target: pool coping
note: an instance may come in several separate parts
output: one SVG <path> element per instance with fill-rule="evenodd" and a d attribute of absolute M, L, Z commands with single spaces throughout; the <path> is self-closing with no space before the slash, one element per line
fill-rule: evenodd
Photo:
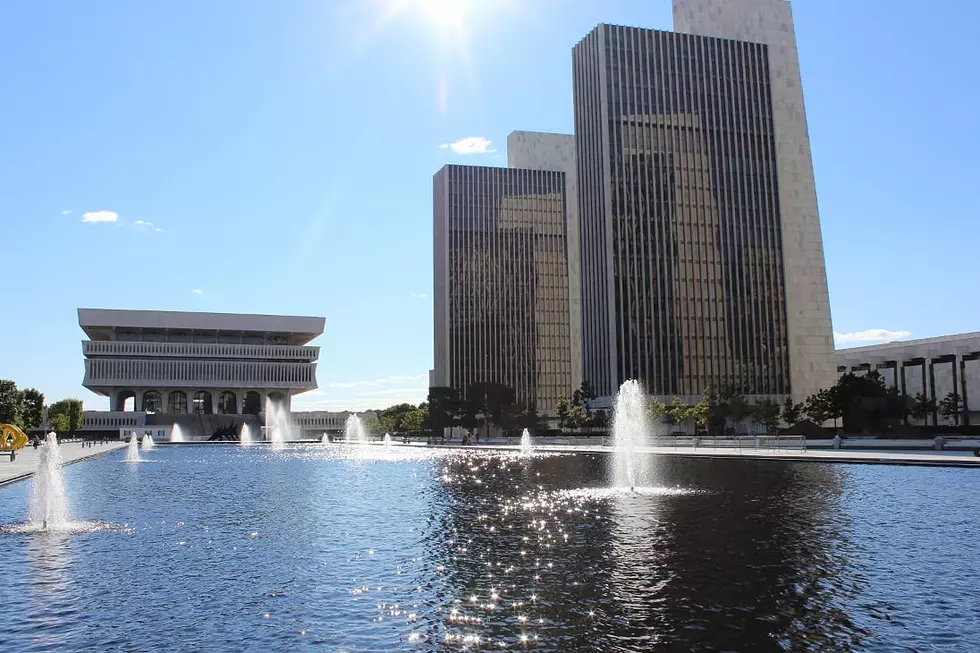
<path fill-rule="evenodd" d="M 121 450 L 125 447 L 114 447 L 103 450 L 84 456 L 72 459 L 63 463 L 63 468 L 80 462 L 94 459 L 107 454 Z M 11 478 L 0 480 L 0 488 L 4 487 L 11 484 L 21 482 L 29 479 L 35 475 L 36 471 L 31 471 Z"/>

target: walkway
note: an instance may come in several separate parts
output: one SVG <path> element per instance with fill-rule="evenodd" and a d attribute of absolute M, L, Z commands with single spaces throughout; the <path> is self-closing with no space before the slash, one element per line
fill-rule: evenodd
<path fill-rule="evenodd" d="M 16 460 L 11 463 L 9 459 L 9 453 L 0 453 L 0 486 L 13 482 L 29 478 L 35 471 L 38 453 L 31 445 L 16 451 Z M 125 447 L 125 442 L 115 441 L 104 444 L 95 443 L 93 447 L 87 446 L 83 447 L 81 442 L 75 441 L 61 444 L 61 448 L 64 464 L 70 464 L 81 460 L 113 451 Z"/>

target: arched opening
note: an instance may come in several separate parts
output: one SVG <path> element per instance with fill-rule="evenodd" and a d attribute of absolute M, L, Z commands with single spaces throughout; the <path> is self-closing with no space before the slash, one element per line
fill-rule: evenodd
<path fill-rule="evenodd" d="M 258 415 L 263 410 L 261 396 L 257 391 L 249 391 L 243 396 L 242 414 Z"/>
<path fill-rule="evenodd" d="M 198 391 L 193 396 L 193 414 L 213 414 L 212 398 L 210 393 L 206 391 Z"/>
<path fill-rule="evenodd" d="M 143 394 L 142 407 L 142 411 L 148 413 L 158 413 L 162 412 L 162 397 L 159 391 L 148 391 Z"/>
<path fill-rule="evenodd" d="M 117 392 L 114 411 L 118 411 L 131 412 L 135 410 L 135 392 L 128 390 L 121 390 Z"/>
<path fill-rule="evenodd" d="M 228 391 L 224 391 L 220 393 L 218 403 L 218 412 L 221 414 L 237 414 L 237 398 L 235 393 Z"/>
<path fill-rule="evenodd" d="M 168 412 L 171 414 L 187 414 L 187 395 L 182 391 L 177 390 L 170 393 L 168 399 Z"/>

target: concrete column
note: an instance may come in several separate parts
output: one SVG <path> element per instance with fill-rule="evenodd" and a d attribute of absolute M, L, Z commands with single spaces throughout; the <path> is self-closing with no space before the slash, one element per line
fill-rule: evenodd
<path fill-rule="evenodd" d="M 962 393 L 961 391 L 963 411 L 962 418 L 962 424 L 966 426 L 970 425 L 970 416 L 969 405 L 967 396 L 968 392 L 967 383 L 967 379 L 965 367 L 966 357 L 961 355 L 959 358 L 959 364 Z"/>

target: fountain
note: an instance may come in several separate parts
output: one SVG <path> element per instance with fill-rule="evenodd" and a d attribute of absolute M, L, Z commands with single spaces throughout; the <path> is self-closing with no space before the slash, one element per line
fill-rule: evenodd
<path fill-rule="evenodd" d="M 321 444 L 326 444 L 330 442 L 329 437 L 327 433 L 323 433 L 320 440 Z"/>
<path fill-rule="evenodd" d="M 45 442 L 38 451 L 37 465 L 30 494 L 28 514 L 32 525 L 48 529 L 65 528 L 68 524 L 68 512 L 66 495 L 62 480 L 62 455 L 55 433 L 48 433 Z"/>
<path fill-rule="evenodd" d="M 253 439 L 250 427 L 248 423 L 243 423 L 240 433 L 240 445 L 244 446 L 248 446 L 253 443 Z"/>
<path fill-rule="evenodd" d="M 529 430 L 525 428 L 522 433 L 520 445 L 520 452 L 522 456 L 529 456 L 533 454 L 534 450 L 534 445 Z"/>
<path fill-rule="evenodd" d="M 617 395 L 614 414 L 613 433 L 614 451 L 612 461 L 612 479 L 615 487 L 635 489 L 639 484 L 650 484 L 650 456 L 641 450 L 649 445 L 650 426 L 648 420 L 646 404 L 646 395 L 637 380 L 630 380 L 623 383 Z"/>
<path fill-rule="evenodd" d="M 152 437 L 149 433 L 145 433 L 142 440 L 141 447 L 142 451 L 148 451 L 154 449 L 154 442 Z"/>
<path fill-rule="evenodd" d="M 141 460 L 138 447 L 139 445 L 138 439 L 135 433 L 133 433 L 128 444 L 125 458 L 125 462 L 130 463 L 136 463 L 141 462 Z"/>
<path fill-rule="evenodd" d="M 389 448 L 393 446 L 393 444 L 391 436 L 389 433 L 385 433 L 383 439 L 383 446 Z"/>
<path fill-rule="evenodd" d="M 172 428 L 170 436 L 170 443 L 181 443 L 185 441 L 185 440 L 179 425 L 175 423 Z"/>
<path fill-rule="evenodd" d="M 267 398 L 266 406 L 265 423 L 265 435 L 270 444 L 273 449 L 282 449 L 286 441 L 291 441 L 295 439 L 292 432 L 292 426 L 289 414 L 282 403 Z"/>
<path fill-rule="evenodd" d="M 347 443 L 366 444 L 368 441 L 367 434 L 362 421 L 356 414 L 352 414 L 346 419 L 345 430 L 345 439 Z"/>

